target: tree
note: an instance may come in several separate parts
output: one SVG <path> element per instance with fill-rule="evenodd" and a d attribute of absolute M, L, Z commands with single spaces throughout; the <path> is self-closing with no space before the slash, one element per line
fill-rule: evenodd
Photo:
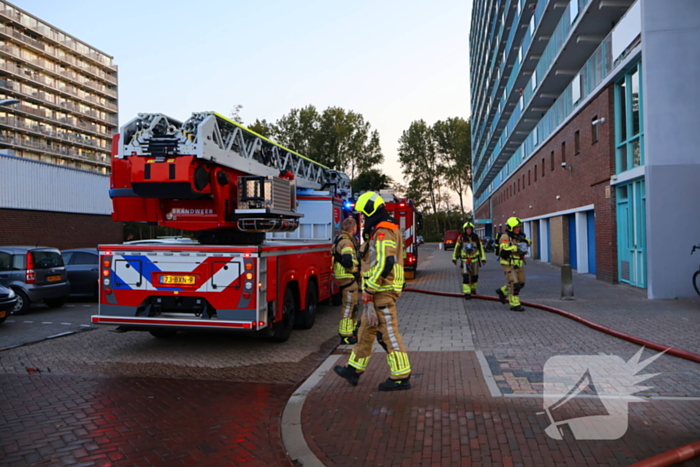
<path fill-rule="evenodd" d="M 318 141 L 317 135 L 319 126 L 320 116 L 316 108 L 312 105 L 299 109 L 292 109 L 290 112 L 279 119 L 274 126 L 273 136 L 278 143 L 317 162 L 324 163 L 324 161 L 318 159 L 321 157 L 316 148 Z"/>
<path fill-rule="evenodd" d="M 269 139 L 274 137 L 275 129 L 274 125 L 268 122 L 264 119 L 262 120 L 256 119 L 254 123 L 246 127 L 259 135 Z"/>
<path fill-rule="evenodd" d="M 472 182 L 471 152 L 471 142 L 470 121 L 455 117 L 442 121 L 438 121 L 433 125 L 432 130 L 437 152 L 440 158 L 446 162 L 445 175 L 447 183 L 452 190 L 458 195 L 461 212 L 465 215 L 464 198 Z"/>
<path fill-rule="evenodd" d="M 439 157 L 431 128 L 422 119 L 411 123 L 408 130 L 405 130 L 399 140 L 399 160 L 402 166 L 402 170 L 408 181 L 408 196 L 414 196 L 424 192 L 433 214 L 438 212 L 441 191 L 445 169 L 444 163 Z"/>
<path fill-rule="evenodd" d="M 390 188 L 394 181 L 387 175 L 382 173 L 377 169 L 370 169 L 361 173 L 351 181 L 351 186 L 353 193 L 357 193 L 365 191 L 377 191 Z"/>
<path fill-rule="evenodd" d="M 235 104 L 230 113 L 230 118 L 236 122 L 242 125 L 243 121 L 240 115 L 240 111 L 242 110 L 243 106 L 244 105 L 239 104 Z"/>

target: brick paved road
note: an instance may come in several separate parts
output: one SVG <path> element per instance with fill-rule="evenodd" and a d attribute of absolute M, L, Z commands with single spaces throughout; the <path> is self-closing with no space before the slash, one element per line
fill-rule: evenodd
<path fill-rule="evenodd" d="M 337 344 L 337 308 L 321 307 L 315 326 L 310 331 L 295 331 L 287 343 L 277 344 L 265 340 L 227 334 L 185 334 L 163 340 L 154 338 L 147 333 L 114 334 L 102 326 L 97 330 L 0 352 L 0 466 L 56 465 L 176 466 L 223 465 L 244 465 L 248 466 L 291 465 L 281 443 L 279 421 L 281 412 L 295 385 L 319 364 Z"/>
<path fill-rule="evenodd" d="M 655 386 L 640 395 L 665 397 L 630 403 L 628 432 L 617 441 L 575 441 L 569 432 L 561 442 L 544 435 L 550 420 L 542 412 L 542 370 L 548 358 L 558 355 L 583 355 L 614 354 L 628 360 L 640 347 L 591 329 L 559 315 L 533 309 L 517 314 L 497 302 L 404 293 L 398 303 L 400 327 L 407 344 L 414 372 L 411 391 L 386 394 L 377 392 L 376 387 L 388 374 L 383 352 L 375 353 L 368 370 L 357 387 L 353 388 L 330 372 L 308 396 L 301 415 L 305 439 L 318 458 L 327 465 L 351 466 L 408 465 L 593 465 L 623 466 L 700 439 L 700 399 L 687 397 L 674 399 L 668 396 L 693 396 L 700 393 L 700 373 L 695 363 L 664 355 L 641 373 L 663 373 L 644 384 Z M 528 284 L 523 292 L 524 299 L 553 306 L 627 333 L 694 352 L 700 351 L 700 324 L 697 300 L 680 300 L 665 302 L 649 302 L 642 291 L 601 283 L 585 276 L 575 276 L 576 301 L 560 301 L 559 270 L 533 261 L 528 266 Z M 450 262 L 451 253 L 429 246 L 423 249 L 418 277 L 410 287 L 439 291 L 460 292 L 461 276 Z M 556 414 L 558 421 L 600 413 L 602 404 L 593 397 L 575 397 Z M 504 282 L 502 272 L 491 254 L 487 266 L 482 270 L 479 293 L 494 296 L 494 290 Z M 493 397 L 484 375 L 490 371 L 493 375 L 497 392 L 505 397 Z M 486 369 L 479 365 L 474 349 L 484 353 Z M 700 461 L 689 461 L 683 465 L 700 465 Z M 655 353 L 646 351 L 643 359 Z"/>
<path fill-rule="evenodd" d="M 5 375 L 0 381 L 0 464 L 6 466 L 53 465 L 123 465 L 152 466 L 243 465 L 291 465 L 281 444 L 279 429 L 280 412 L 292 390 L 291 384 L 261 384 L 150 378 L 87 378 L 72 376 L 25 376 Z"/>

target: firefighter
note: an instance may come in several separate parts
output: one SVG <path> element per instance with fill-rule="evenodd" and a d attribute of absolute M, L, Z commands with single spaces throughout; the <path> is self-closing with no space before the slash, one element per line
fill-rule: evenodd
<path fill-rule="evenodd" d="M 403 244 L 401 232 L 398 223 L 387 211 L 380 195 L 374 192 L 365 192 L 358 199 L 354 208 L 366 216 L 363 237 L 365 241 L 361 251 L 361 270 L 364 277 L 362 299 L 364 310 L 358 336 L 358 343 L 354 346 L 348 362 L 348 366 L 335 366 L 334 371 L 354 386 L 358 384 L 360 376 L 366 369 L 371 356 L 373 344 L 376 338 L 388 354 L 387 359 L 390 372 L 389 378 L 378 386 L 380 391 L 389 391 L 410 389 L 410 362 L 399 331 L 397 312 L 395 304 L 401 293 L 404 283 L 403 254 Z"/>
<path fill-rule="evenodd" d="M 519 298 L 520 292 L 525 285 L 525 277 L 524 268 L 525 262 L 524 258 L 531 243 L 530 239 L 526 237 L 522 231 L 522 221 L 516 217 L 510 217 L 506 224 L 506 233 L 501 235 L 498 241 L 498 248 L 500 260 L 504 273 L 507 279 L 507 284 L 496 290 L 499 299 L 504 305 L 508 302 L 512 311 L 521 312 L 525 310 L 522 306 Z"/>
<path fill-rule="evenodd" d="M 344 219 L 341 226 L 342 230 L 334 242 L 333 254 L 333 275 L 336 286 L 340 289 L 342 296 L 341 317 L 339 325 L 339 333 L 342 344 L 357 344 L 356 331 L 356 309 L 358 301 L 359 289 L 358 281 L 360 277 L 357 253 L 358 248 L 355 237 L 357 226 L 356 220 L 351 217 Z"/>
<path fill-rule="evenodd" d="M 476 294 L 480 267 L 486 264 L 486 258 L 483 244 L 481 240 L 474 231 L 474 224 L 470 222 L 466 222 L 463 226 L 462 232 L 458 238 L 454 249 L 452 261 L 455 265 L 459 259 L 462 272 L 463 281 L 462 288 L 465 299 L 472 299 L 472 294 Z"/>

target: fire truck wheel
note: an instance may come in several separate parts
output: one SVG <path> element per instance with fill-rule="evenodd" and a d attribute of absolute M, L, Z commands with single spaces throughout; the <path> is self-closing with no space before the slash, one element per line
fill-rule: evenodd
<path fill-rule="evenodd" d="M 296 305 L 295 304 L 294 294 L 289 287 L 286 290 L 283 305 L 283 316 L 281 321 L 273 324 L 273 332 L 270 338 L 272 341 L 279 342 L 284 342 L 288 340 L 293 329 Z"/>
<path fill-rule="evenodd" d="M 151 335 L 157 338 L 170 338 L 176 335 L 178 331 L 176 329 L 164 328 L 160 328 L 149 331 Z"/>
<path fill-rule="evenodd" d="M 316 285 L 313 281 L 308 283 L 306 297 L 306 304 L 307 306 L 297 318 L 295 325 L 301 329 L 309 329 L 313 327 L 315 321 L 318 302 L 317 298 Z"/>

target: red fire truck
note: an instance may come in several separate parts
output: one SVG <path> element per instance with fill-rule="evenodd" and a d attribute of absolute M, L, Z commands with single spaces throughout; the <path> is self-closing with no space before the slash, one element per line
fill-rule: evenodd
<path fill-rule="evenodd" d="M 198 242 L 184 243 L 100 245 L 99 312 L 91 318 L 94 323 L 119 326 L 120 331 L 148 331 L 156 337 L 166 337 L 186 329 L 212 329 L 256 332 L 281 342 L 287 340 L 294 326 L 304 329 L 313 327 L 318 302 L 331 298 L 331 247 L 345 214 L 344 203 L 350 192 L 348 177 L 281 146 L 216 113 L 196 113 L 183 123 L 161 114 L 142 114 L 125 125 L 113 141 L 111 188 L 115 221 L 148 222 L 195 232 Z"/>
<path fill-rule="evenodd" d="M 422 223 L 422 215 L 416 211 L 415 205 L 414 201 L 407 198 L 397 198 L 392 190 L 381 190 L 380 194 L 384 200 L 387 211 L 398 221 L 403 235 L 405 246 L 406 256 L 404 260 L 405 279 L 414 279 L 418 264 L 418 245 L 417 241 L 418 231 Z"/>

